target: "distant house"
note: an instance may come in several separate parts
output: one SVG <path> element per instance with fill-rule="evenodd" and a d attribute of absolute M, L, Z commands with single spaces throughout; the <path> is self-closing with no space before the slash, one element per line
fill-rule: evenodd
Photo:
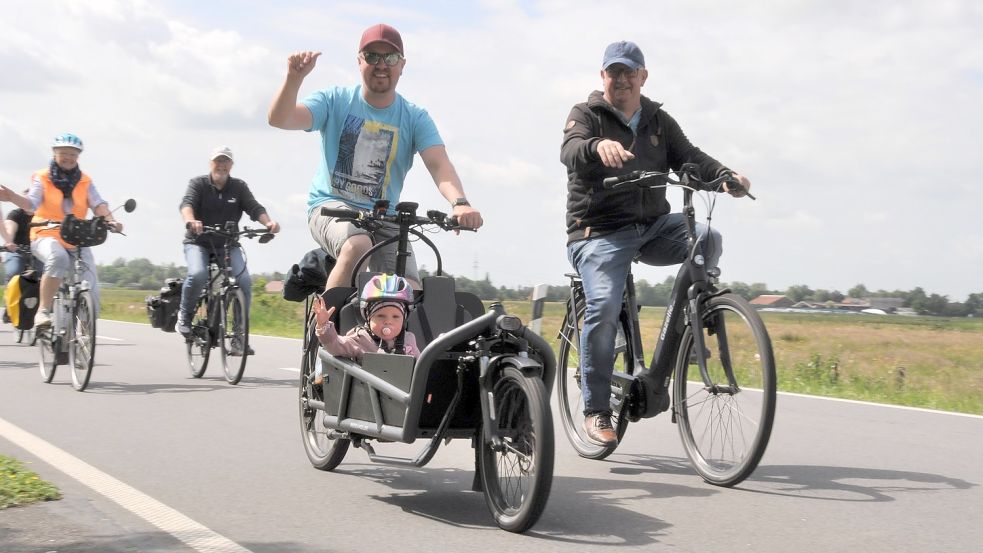
<path fill-rule="evenodd" d="M 282 280 L 272 280 L 267 282 L 265 286 L 265 292 L 270 293 L 278 294 L 282 293 L 284 284 Z"/>
<path fill-rule="evenodd" d="M 750 301 L 751 305 L 760 308 L 768 307 L 775 308 L 791 308 L 795 302 L 784 295 L 760 295 Z"/>
<path fill-rule="evenodd" d="M 885 298 L 875 297 L 877 298 L 869 298 L 871 308 L 880 309 L 888 313 L 894 313 L 903 307 L 904 299 L 902 298 L 893 298 L 889 297 Z"/>

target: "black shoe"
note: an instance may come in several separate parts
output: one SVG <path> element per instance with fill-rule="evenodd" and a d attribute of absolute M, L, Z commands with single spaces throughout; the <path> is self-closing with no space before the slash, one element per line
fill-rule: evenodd
<path fill-rule="evenodd" d="M 229 355 L 235 357 L 243 355 L 243 350 L 238 340 L 232 340 Z M 246 348 L 245 355 L 250 356 L 255 354 L 255 352 L 251 346 L 247 345 Z"/>
<path fill-rule="evenodd" d="M 617 435 L 611 423 L 611 413 L 594 413 L 586 416 L 583 425 L 587 440 L 595 445 L 602 446 L 610 446 L 617 445 L 618 441 Z"/>

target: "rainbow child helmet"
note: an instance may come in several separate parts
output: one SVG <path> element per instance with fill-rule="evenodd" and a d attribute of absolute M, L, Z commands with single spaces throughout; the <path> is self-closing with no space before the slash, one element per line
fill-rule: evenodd
<path fill-rule="evenodd" d="M 70 147 L 79 150 L 79 152 L 83 151 L 84 147 L 83 143 L 79 137 L 71 133 L 65 133 L 55 137 L 52 144 L 52 148 L 61 147 Z"/>
<path fill-rule="evenodd" d="M 404 312 L 413 301 L 413 289 L 404 277 L 383 273 L 372 277 L 365 285 L 360 296 L 360 307 L 363 317 L 367 320 L 369 316 L 369 307 L 373 304 L 380 301 L 404 303 Z"/>

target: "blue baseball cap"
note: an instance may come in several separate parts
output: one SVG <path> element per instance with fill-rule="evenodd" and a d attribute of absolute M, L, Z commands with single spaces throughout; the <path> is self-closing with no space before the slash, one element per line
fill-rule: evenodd
<path fill-rule="evenodd" d="M 621 41 L 609 44 L 605 51 L 602 65 L 602 69 L 606 69 L 613 64 L 618 63 L 624 64 L 633 70 L 641 68 L 645 66 L 644 57 L 641 51 L 637 45 L 630 41 Z"/>

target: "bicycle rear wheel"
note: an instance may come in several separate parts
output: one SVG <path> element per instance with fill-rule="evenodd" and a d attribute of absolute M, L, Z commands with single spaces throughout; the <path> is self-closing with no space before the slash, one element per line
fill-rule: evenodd
<path fill-rule="evenodd" d="M 90 290 L 82 290 L 76 299 L 75 308 L 72 315 L 72 334 L 68 350 L 68 364 L 72 371 L 71 375 L 73 386 L 77 391 L 84 391 L 90 380 L 94 362 L 96 343 L 96 325 L 95 308 Z"/>
<path fill-rule="evenodd" d="M 566 435 L 571 444 L 580 456 L 590 459 L 599 460 L 606 458 L 617 449 L 617 444 L 612 446 L 599 446 L 587 440 L 584 428 L 584 405 L 581 388 L 582 384 L 580 358 L 580 341 L 586 307 L 582 300 L 578 300 L 574 313 L 568 310 L 560 330 L 560 337 L 558 364 L 556 372 L 558 401 L 562 424 Z M 625 336 L 630 336 L 627 321 L 620 320 L 616 337 L 614 366 L 616 372 L 631 374 L 633 370 L 631 345 Z M 619 442 L 624 436 L 628 422 L 626 418 L 622 417 L 620 408 L 613 408 L 612 423 L 617 432 Z"/>
<path fill-rule="evenodd" d="M 245 293 L 240 289 L 236 288 L 227 291 L 221 308 L 222 320 L 222 338 L 221 349 L 224 372 L 226 380 L 231 384 L 236 384 L 242 379 L 248 356 L 248 319 L 246 309 Z"/>
<path fill-rule="evenodd" d="M 696 360 L 692 355 L 694 338 L 691 325 L 686 327 L 677 356 L 673 387 L 676 420 L 685 450 L 698 474 L 709 483 L 722 486 L 733 486 L 747 478 L 757 466 L 767 447 L 774 419 L 776 399 L 776 374 L 771 342 L 764 325 L 756 311 L 742 298 L 733 293 L 710 298 L 704 303 L 702 316 L 704 341 L 709 354 L 707 361 L 709 383 L 703 382 Z"/>
<path fill-rule="evenodd" d="M 52 328 L 49 326 L 36 331 L 38 348 L 40 356 L 39 361 L 39 367 L 43 382 L 50 383 L 52 380 L 56 371 L 57 364 L 57 358 L 53 333 Z"/>
<path fill-rule="evenodd" d="M 479 465 L 486 502 L 500 528 L 513 532 L 523 532 L 538 520 L 544 509 L 551 489 L 554 461 L 554 441 L 552 421 L 545 387 L 539 376 L 527 375 L 515 368 L 507 366 L 502 371 L 493 388 L 493 423 L 498 425 L 496 431 L 504 444 L 500 450 L 493 449 L 483 426 L 479 444 Z"/>
<path fill-rule="evenodd" d="M 327 429 L 323 426 L 325 411 L 311 407 L 308 400 L 323 401 L 323 385 L 313 385 L 319 344 L 314 332 L 315 325 L 310 323 L 308 333 L 307 346 L 304 350 L 301 362 L 301 371 L 299 385 L 299 401 L 300 427 L 306 455 L 314 468 L 325 471 L 331 471 L 339 465 L 345 456 L 350 446 L 350 439 L 333 437 L 335 431 Z"/>
<path fill-rule="evenodd" d="M 188 362 L 191 374 L 195 378 L 200 378 L 206 370 L 213 342 L 213 337 L 210 328 L 208 313 L 209 302 L 208 295 L 199 298 L 191 320 L 191 334 L 185 338 Z"/>

